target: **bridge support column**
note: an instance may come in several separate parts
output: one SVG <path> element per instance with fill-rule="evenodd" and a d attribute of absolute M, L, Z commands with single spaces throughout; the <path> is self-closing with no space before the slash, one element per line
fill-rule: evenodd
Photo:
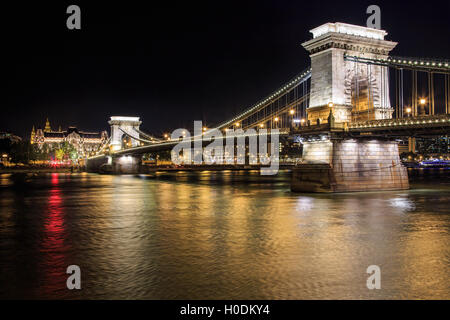
<path fill-rule="evenodd" d="M 142 156 L 140 155 L 122 155 L 124 156 L 120 156 L 113 158 L 112 163 L 112 172 L 115 174 L 137 174 L 141 172 L 142 164 Z"/>
<path fill-rule="evenodd" d="M 94 173 L 121 174 L 137 174 L 141 172 L 142 166 L 142 155 L 134 155 L 112 156 L 108 156 L 102 156 L 94 157 L 87 159 L 86 164 L 86 171 Z"/>
<path fill-rule="evenodd" d="M 408 189 L 409 185 L 407 171 L 400 161 L 397 142 L 380 139 L 336 139 L 338 140 L 315 141 L 305 142 L 303 146 L 303 163 L 296 166 L 293 170 L 291 189 L 297 192 L 346 192 Z"/>
<path fill-rule="evenodd" d="M 102 155 L 100 156 L 93 157 L 85 159 L 85 167 L 87 172 L 96 173 L 100 173 L 102 169 L 103 168 L 109 164 L 111 164 L 111 157 L 109 156 Z"/>

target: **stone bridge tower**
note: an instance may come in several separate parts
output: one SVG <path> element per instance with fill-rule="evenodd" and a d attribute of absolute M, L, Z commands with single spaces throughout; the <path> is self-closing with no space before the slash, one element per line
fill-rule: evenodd
<path fill-rule="evenodd" d="M 110 143 L 114 151 L 122 149 L 122 140 L 124 135 L 128 134 L 129 136 L 139 138 L 139 129 L 141 122 L 138 117 L 113 116 L 110 119 L 109 123 L 111 127 L 111 139 Z M 129 147 L 134 147 L 139 145 L 139 141 L 131 138 L 131 146 Z"/>
<path fill-rule="evenodd" d="M 311 79 L 310 104 L 306 111 L 311 125 L 310 132 L 304 134 L 302 162 L 293 169 L 291 190 L 302 192 L 343 192 L 385 190 L 400 190 L 409 188 L 407 170 L 400 161 L 397 142 L 383 137 L 368 136 L 354 137 L 347 134 L 345 125 L 336 126 L 332 123 L 346 123 L 350 122 L 392 118 L 393 110 L 390 105 L 389 92 L 388 69 L 384 66 L 365 64 L 354 60 L 363 58 L 378 59 L 385 59 L 397 43 L 385 40 L 386 31 L 341 23 L 328 23 L 311 30 L 314 38 L 302 44 L 310 53 L 312 70 Z M 314 125 L 330 122 L 328 126 Z"/>
<path fill-rule="evenodd" d="M 385 40 L 386 31 L 342 23 L 327 23 L 309 31 L 313 34 L 313 39 L 303 43 L 303 47 L 310 52 L 312 73 L 311 78 L 310 102 L 307 114 L 311 124 L 316 124 L 318 119 L 322 123 L 326 123 L 331 110 L 337 123 L 364 120 L 387 119 L 392 117 L 393 110 L 390 106 L 388 72 L 387 67 L 360 63 L 344 59 L 344 55 L 362 58 L 385 59 L 397 43 Z"/>

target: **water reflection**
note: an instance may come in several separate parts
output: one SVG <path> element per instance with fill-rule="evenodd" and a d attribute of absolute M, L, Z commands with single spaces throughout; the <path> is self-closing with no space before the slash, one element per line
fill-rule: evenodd
<path fill-rule="evenodd" d="M 412 201 L 406 197 L 397 197 L 399 198 L 394 198 L 390 200 L 390 204 L 393 208 L 397 208 L 398 209 L 403 213 L 410 211 L 414 211 L 415 210 L 415 206 L 413 202 L 414 201 Z"/>
<path fill-rule="evenodd" d="M 68 249 L 64 245 L 64 241 L 67 236 L 65 229 L 64 214 L 62 204 L 62 194 L 59 188 L 59 178 L 57 173 L 53 173 L 50 178 L 51 188 L 49 191 L 47 210 L 44 211 L 45 219 L 43 222 L 44 232 L 41 240 L 39 257 L 41 260 L 38 266 L 43 269 L 40 273 L 42 276 L 42 287 L 44 292 L 44 296 L 50 296 L 57 292 L 62 292 L 65 285 L 64 279 L 66 264 L 65 255 Z"/>
<path fill-rule="evenodd" d="M 289 192 L 289 174 L 285 172 L 276 177 L 262 177 L 256 172 L 227 172 L 176 173 L 159 173 L 137 177 L 77 174 L 70 175 L 58 174 L 34 177 L 22 189 L 8 176 L 0 189 L 0 214 L 1 281 L 0 296 L 11 298 L 66 298 L 207 299 L 317 299 L 340 298 L 449 298 L 448 276 L 450 219 L 448 209 L 450 202 L 450 188 L 448 184 L 422 180 L 409 191 L 336 194 L 331 195 L 297 194 Z M 80 265 L 82 272 L 82 291 L 74 292 L 65 289 L 65 269 L 70 264 Z M 371 264 L 380 265 L 382 272 L 382 290 L 368 290 L 365 285 L 367 277 L 365 270 Z"/>

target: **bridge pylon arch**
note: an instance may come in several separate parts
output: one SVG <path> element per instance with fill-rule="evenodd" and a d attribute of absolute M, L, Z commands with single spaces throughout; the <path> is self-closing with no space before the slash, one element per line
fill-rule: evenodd
<path fill-rule="evenodd" d="M 113 151 L 117 151 L 122 149 L 122 139 L 124 134 L 128 134 L 128 136 L 133 137 L 139 138 L 139 129 L 141 122 L 139 117 L 121 116 L 111 116 L 109 123 L 111 127 L 111 138 L 110 143 Z M 131 143 L 130 147 L 135 147 L 140 145 L 140 142 L 138 140 L 131 138 L 130 144 Z"/>
<path fill-rule="evenodd" d="M 385 40 L 386 31 L 359 26 L 336 22 L 337 23 L 327 23 L 310 30 L 314 38 L 301 44 L 310 53 L 311 63 L 311 80 L 310 103 L 307 111 L 308 119 L 312 123 L 316 123 L 318 119 L 325 124 L 331 109 L 335 118 L 335 123 L 368 120 L 388 119 L 392 117 L 393 110 L 390 103 L 389 94 L 388 68 L 386 66 L 362 64 L 346 58 L 346 56 L 384 60 L 388 58 L 389 53 L 397 44 L 396 42 Z"/>

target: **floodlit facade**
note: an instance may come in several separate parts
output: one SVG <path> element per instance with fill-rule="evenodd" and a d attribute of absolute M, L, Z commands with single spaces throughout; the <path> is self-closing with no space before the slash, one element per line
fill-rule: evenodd
<path fill-rule="evenodd" d="M 52 130 L 48 118 L 44 130 L 40 129 L 35 130 L 33 126 L 30 139 L 31 144 L 36 144 L 41 148 L 46 144 L 51 150 L 54 144 L 57 144 L 67 142 L 75 147 L 79 155 L 88 155 L 99 150 L 108 140 L 108 135 L 107 131 L 97 132 L 87 132 L 79 130 L 75 127 L 70 127 L 64 131 L 60 128 L 56 131 Z"/>

